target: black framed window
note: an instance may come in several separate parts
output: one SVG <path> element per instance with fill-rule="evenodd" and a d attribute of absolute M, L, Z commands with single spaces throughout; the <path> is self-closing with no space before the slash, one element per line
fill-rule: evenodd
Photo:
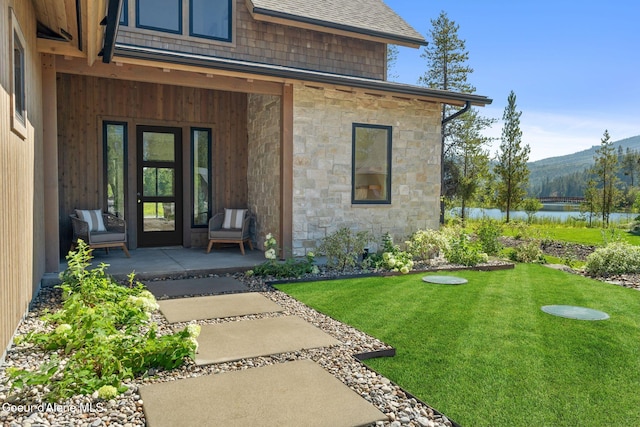
<path fill-rule="evenodd" d="M 182 0 L 137 0 L 136 5 L 136 27 L 178 34 L 182 34 Z"/>
<path fill-rule="evenodd" d="M 352 132 L 352 204 L 391 204 L 391 166 L 392 144 L 392 126 L 353 123 Z"/>
<path fill-rule="evenodd" d="M 123 0 L 122 5 L 122 7 L 120 19 L 120 25 L 127 26 L 128 24 L 128 0 Z"/>
<path fill-rule="evenodd" d="M 17 19 L 12 8 L 11 11 L 11 44 L 13 52 L 11 58 L 12 87 L 11 94 L 11 130 L 25 140 L 27 136 L 26 77 L 26 43 Z"/>
<path fill-rule="evenodd" d="M 190 35 L 193 36 L 225 41 L 231 41 L 232 37 L 232 0 L 190 0 Z"/>
<path fill-rule="evenodd" d="M 191 170 L 191 190 L 193 203 L 192 206 L 192 227 L 196 228 L 201 227 L 207 227 L 209 218 L 211 214 L 211 206 L 210 199 L 212 191 L 211 186 L 211 149 L 212 133 L 210 128 L 191 128 L 191 151 L 192 155 Z"/>
<path fill-rule="evenodd" d="M 121 218 L 125 218 L 125 207 L 127 175 L 127 122 L 115 122 L 103 121 L 104 169 L 104 191 L 105 203 L 106 211 Z"/>

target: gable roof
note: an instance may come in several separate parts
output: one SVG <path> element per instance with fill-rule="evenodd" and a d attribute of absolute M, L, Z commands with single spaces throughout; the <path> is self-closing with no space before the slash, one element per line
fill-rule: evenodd
<path fill-rule="evenodd" d="M 381 0 L 317 0 L 313 1 L 303 0 L 247 0 L 247 5 L 254 19 L 280 23 L 293 26 L 342 33 L 348 33 L 353 37 L 371 38 L 382 42 L 417 47 L 427 44 L 423 36 L 412 27 Z"/>

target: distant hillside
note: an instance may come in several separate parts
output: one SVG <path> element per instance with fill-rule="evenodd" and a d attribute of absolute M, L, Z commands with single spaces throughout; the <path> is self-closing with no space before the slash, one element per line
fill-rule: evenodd
<path fill-rule="evenodd" d="M 549 158 L 533 162 L 529 162 L 528 165 L 530 172 L 530 184 L 529 191 L 530 195 L 535 196 L 541 195 L 546 196 L 550 194 L 539 194 L 544 186 L 545 193 L 550 192 L 557 191 L 561 193 L 581 193 L 579 194 L 561 194 L 567 196 L 581 196 L 583 187 L 586 182 L 583 182 L 585 175 L 583 172 L 594 164 L 594 157 L 599 144 L 588 149 L 568 155 Z M 621 147 L 625 152 L 627 148 L 640 151 L 640 135 L 617 141 L 613 144 L 615 148 Z M 553 184 L 563 182 L 566 187 L 560 188 Z M 568 181 L 575 183 L 568 185 L 572 188 L 567 189 L 566 186 Z"/>

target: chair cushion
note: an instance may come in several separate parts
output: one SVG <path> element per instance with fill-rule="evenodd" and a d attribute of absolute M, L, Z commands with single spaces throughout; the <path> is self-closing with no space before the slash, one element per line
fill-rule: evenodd
<path fill-rule="evenodd" d="M 125 233 L 109 232 L 93 232 L 91 235 L 91 243 L 96 243 L 119 242 L 126 242 L 126 237 Z"/>
<path fill-rule="evenodd" d="M 225 215 L 224 220 L 222 226 L 223 229 L 241 229 L 243 225 L 244 217 L 246 213 L 247 209 L 225 209 Z"/>
<path fill-rule="evenodd" d="M 221 230 L 209 231 L 209 239 L 216 240 L 214 239 L 227 240 L 238 240 L 242 239 L 242 229 L 219 229 Z"/>
<path fill-rule="evenodd" d="M 80 210 L 76 209 L 75 211 L 78 218 L 88 223 L 90 232 L 103 232 L 107 231 L 104 222 L 101 210 Z"/>

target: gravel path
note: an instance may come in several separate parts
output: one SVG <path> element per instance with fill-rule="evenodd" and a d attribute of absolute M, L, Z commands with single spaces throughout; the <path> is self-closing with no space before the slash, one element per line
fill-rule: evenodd
<path fill-rule="evenodd" d="M 149 371 L 147 375 L 126 383 L 128 390 L 114 399 L 107 401 L 100 400 L 95 396 L 78 396 L 56 405 L 42 404 L 42 388 L 34 388 L 28 391 L 28 398 L 18 398 L 10 393 L 6 367 L 15 367 L 33 369 L 49 358 L 45 352 L 26 345 L 15 346 L 8 351 L 5 364 L 0 369 L 0 422 L 9 427 L 66 426 L 101 426 L 128 427 L 145 425 L 142 401 L 137 391 L 140 385 L 206 375 L 216 374 L 303 359 L 313 360 L 387 415 L 389 421 L 376 423 L 376 426 L 413 426 L 418 427 L 453 426 L 448 419 L 410 396 L 386 378 L 370 370 L 354 358 L 354 354 L 390 349 L 387 345 L 351 327 L 325 316 L 256 279 L 245 279 L 246 284 L 254 291 L 258 291 L 283 307 L 283 312 L 195 322 L 200 324 L 217 323 L 276 316 L 295 315 L 302 318 L 340 340 L 344 344 L 333 347 L 300 351 L 206 366 L 197 366 L 191 362 L 171 371 Z M 34 301 L 32 310 L 17 330 L 19 334 L 44 328 L 43 323 L 38 319 L 44 309 L 54 309 L 60 307 L 60 292 L 56 289 L 44 288 Z M 158 324 L 160 333 L 182 328 L 184 324 L 169 325 L 160 313 L 156 312 L 151 319 Z"/>

